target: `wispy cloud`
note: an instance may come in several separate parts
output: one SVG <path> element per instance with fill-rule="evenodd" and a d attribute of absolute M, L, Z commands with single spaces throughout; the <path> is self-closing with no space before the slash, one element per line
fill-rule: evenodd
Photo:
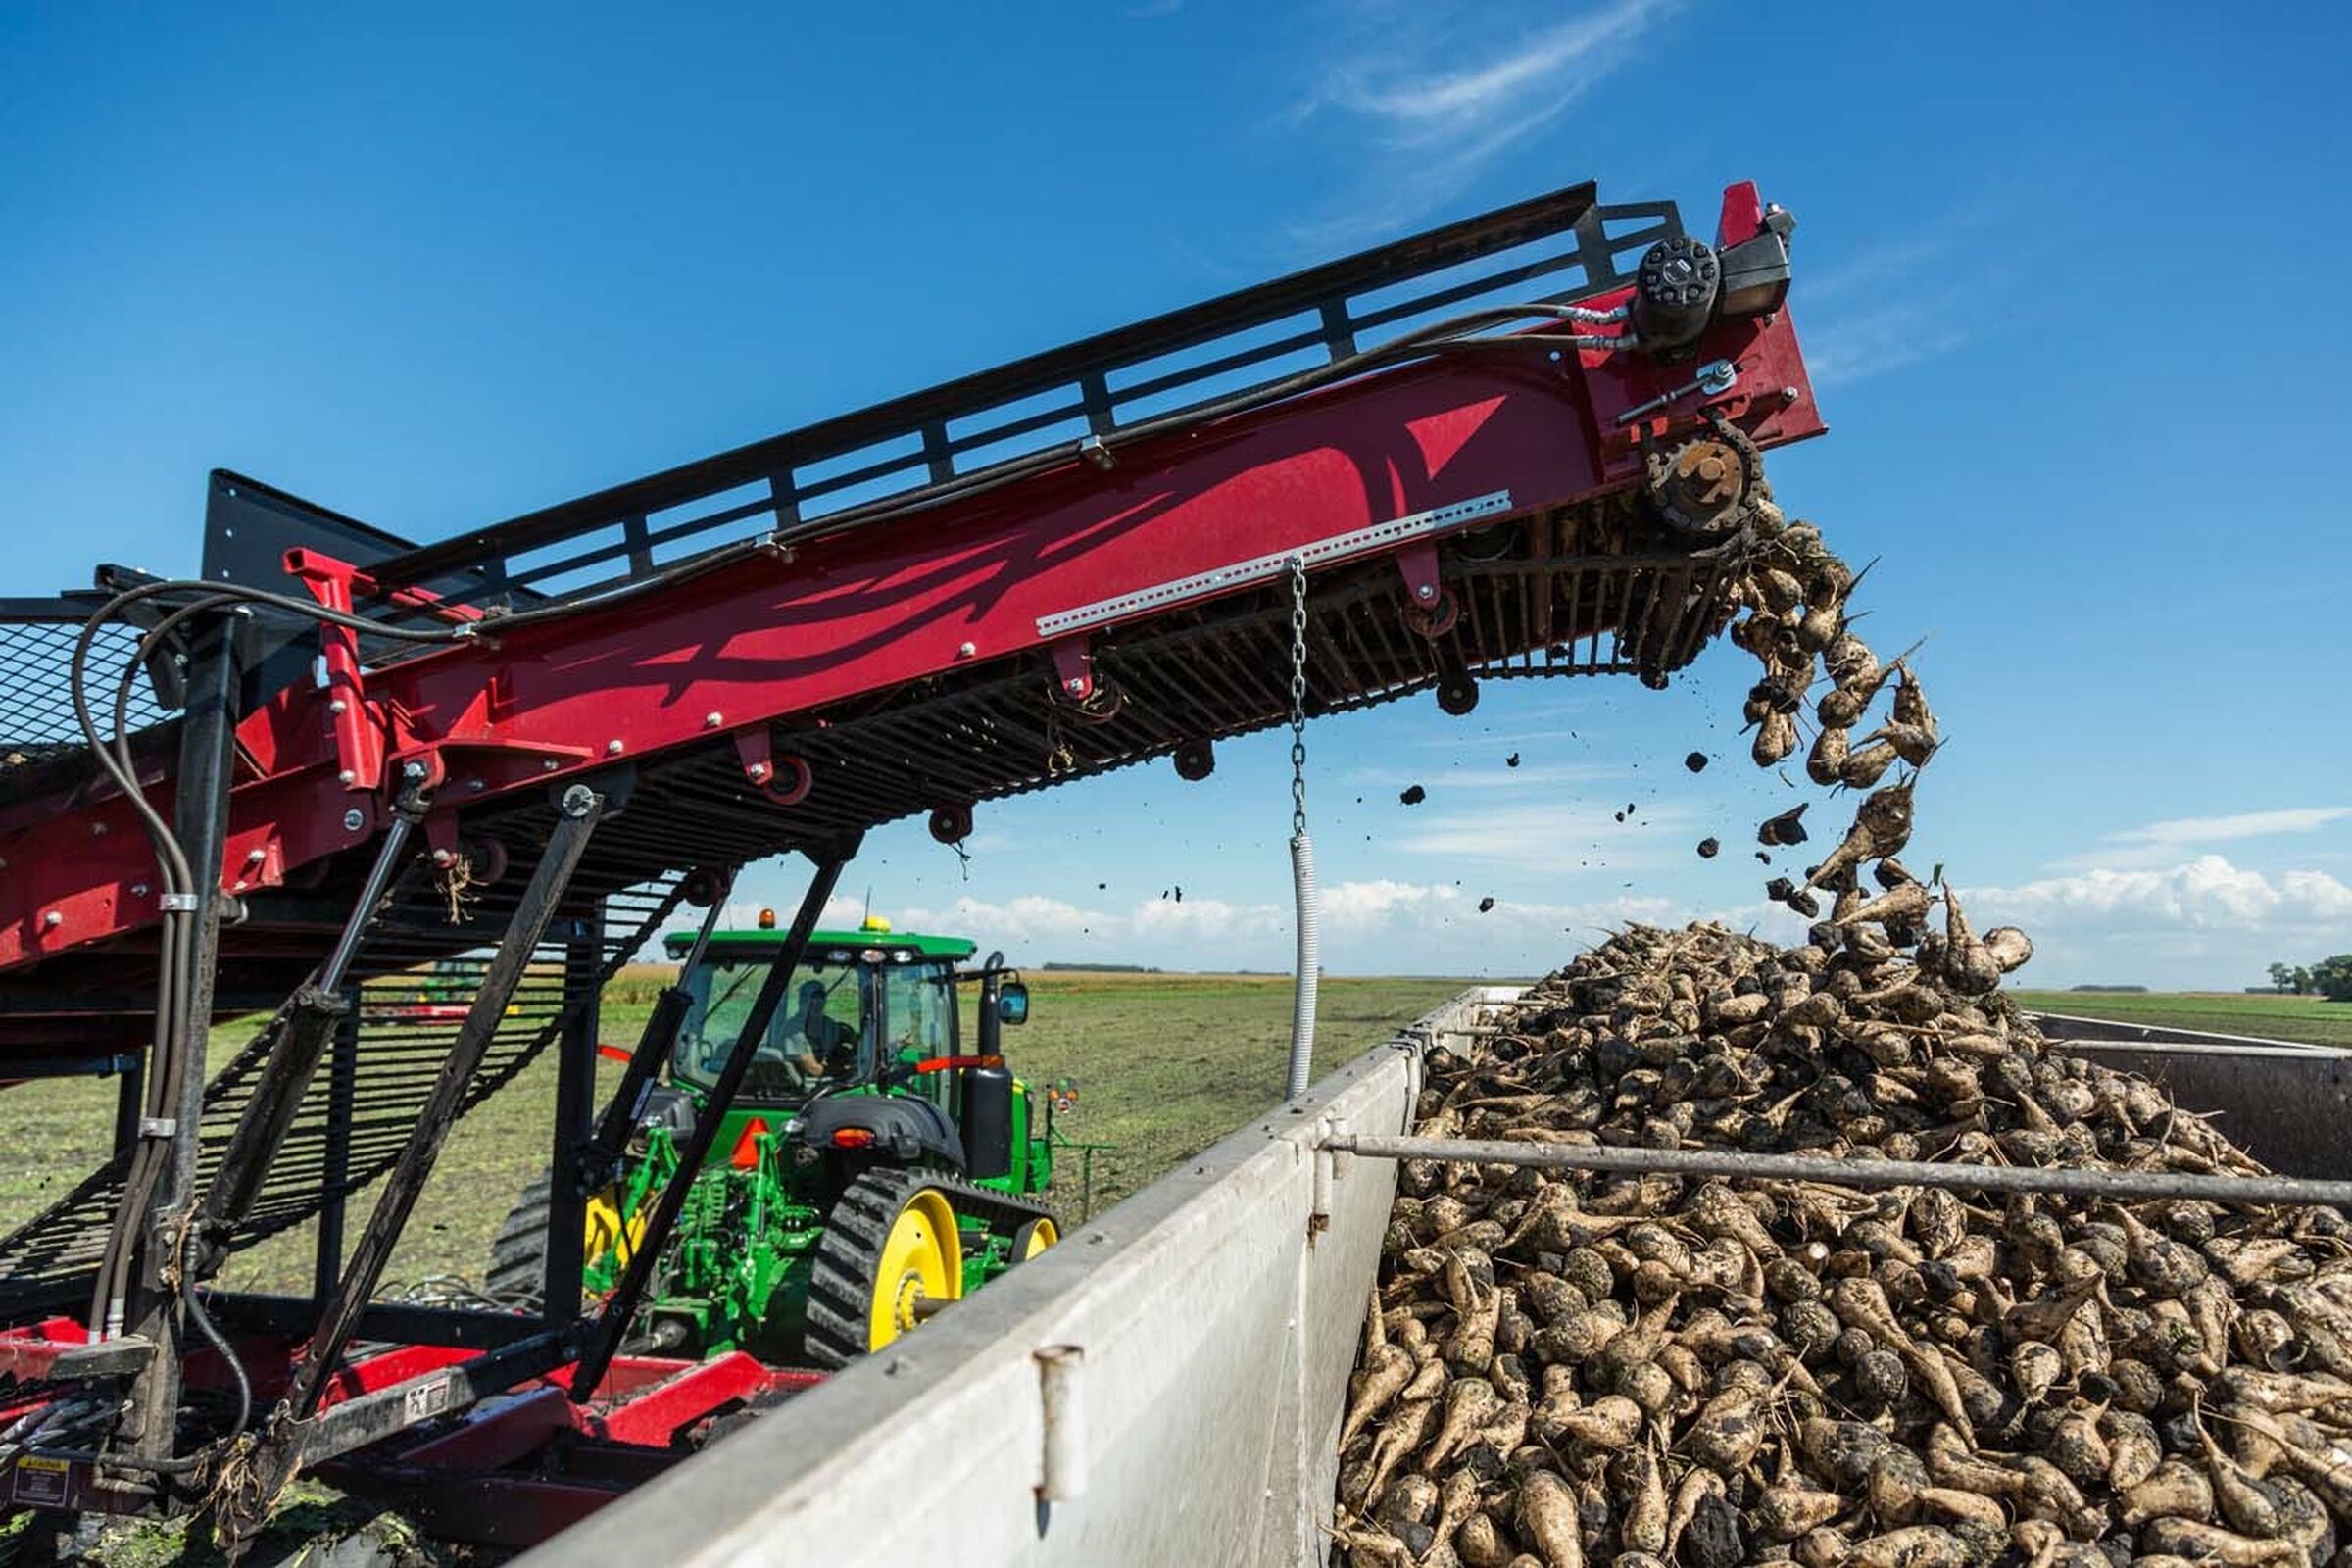
<path fill-rule="evenodd" d="M 1639 42 L 1680 0 L 1610 0 L 1564 20 L 1502 30 L 1487 25 L 1466 41 L 1459 16 L 1450 29 L 1433 28 L 1424 14 L 1406 16 L 1384 8 L 1357 14 L 1353 41 L 1285 117 L 1295 126 L 1322 118 L 1336 119 L 1383 153 L 1374 176 L 1339 216 L 1294 226 L 1295 238 L 1317 247 L 1362 241 L 1420 218 L 1456 196 L 1494 157 L 1550 122 L 1632 56 Z"/>
<path fill-rule="evenodd" d="M 1699 816 L 1692 808 L 1674 804 L 1640 806 L 1622 822 L 1614 806 L 1572 803 L 1544 804 L 1500 804 L 1456 813 L 1435 811 L 1384 836 L 1384 845 L 1396 853 L 1446 858 L 1464 865 L 1562 873 L 1602 868 L 1617 869 L 1681 863 L 1688 853 L 1685 836 L 1694 837 Z"/>
<path fill-rule="evenodd" d="M 1956 206 L 1926 224 L 1831 261 L 1817 274 L 1799 270 L 1795 298 L 1804 313 L 1807 369 L 1817 388 L 1849 385 L 1935 359 L 1968 345 L 1984 315 L 1982 295 L 1994 276 L 1985 265 L 1968 261 L 1968 241 L 2002 217 L 2003 205 L 1976 198 Z"/>
<path fill-rule="evenodd" d="M 2308 832 L 2352 817 L 2352 805 L 2281 808 L 2262 811 L 2161 820 L 2115 836 L 2119 842 L 2160 844 L 2174 846 L 2218 843 L 2278 834 Z"/>
<path fill-rule="evenodd" d="M 2091 849 L 2050 862 L 2053 871 L 2140 870 L 2173 866 L 2188 849 L 2270 837 L 2312 833 L 2352 819 L 2352 805 L 2330 805 L 2165 819 L 2108 835 Z"/>
<path fill-rule="evenodd" d="M 1807 331 L 1806 366 L 1815 388 L 1826 389 L 1854 384 L 1955 351 L 1970 342 L 1971 332 L 1954 317 L 1944 317 L 1925 305 L 1893 304 L 1843 318 L 1833 317 L 1827 324 Z"/>

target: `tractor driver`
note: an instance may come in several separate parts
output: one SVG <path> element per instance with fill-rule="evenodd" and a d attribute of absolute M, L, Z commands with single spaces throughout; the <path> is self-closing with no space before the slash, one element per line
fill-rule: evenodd
<path fill-rule="evenodd" d="M 802 1042 L 794 1063 L 805 1076 L 811 1080 L 825 1076 L 830 1071 L 848 1066 L 857 1036 L 855 1027 L 824 1012 L 828 990 L 822 981 L 811 979 L 805 982 L 799 991 L 799 1009 L 792 1023 Z"/>

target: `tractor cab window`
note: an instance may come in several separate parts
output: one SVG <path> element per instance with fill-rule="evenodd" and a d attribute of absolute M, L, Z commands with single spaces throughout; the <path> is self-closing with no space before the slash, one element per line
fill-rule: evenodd
<path fill-rule="evenodd" d="M 744 1084 L 744 1095 L 757 1100 L 799 1099 L 822 1079 L 845 1080 L 870 1073 L 872 1065 L 866 1044 L 866 988 L 858 965 L 815 962 L 796 967 Z M 691 1004 L 678 1035 L 672 1065 L 673 1078 L 689 1086 L 707 1089 L 714 1084 L 770 968 L 764 956 L 739 957 L 712 956 L 684 977 Z"/>
<path fill-rule="evenodd" d="M 923 1059 L 954 1054 L 954 1011 L 956 1001 L 948 968 L 939 964 L 909 963 L 890 966 L 881 973 L 884 1015 L 885 1060 L 894 1060 L 908 1051 Z"/>

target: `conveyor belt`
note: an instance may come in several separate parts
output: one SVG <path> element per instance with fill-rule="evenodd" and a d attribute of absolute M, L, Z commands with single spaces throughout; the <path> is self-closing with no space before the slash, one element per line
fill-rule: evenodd
<path fill-rule="evenodd" d="M 471 951 L 435 975 L 425 969 L 467 930 L 497 935 L 524 879 L 519 872 L 485 890 L 458 936 L 449 935 L 446 901 L 420 861 L 406 874 L 362 949 L 358 1035 L 347 1098 L 339 1096 L 330 1064 L 322 1063 L 260 1192 L 250 1222 L 231 1242 L 246 1248 L 315 1216 L 330 1196 L 356 1192 L 384 1173 L 398 1154 L 461 1021 L 450 1002 L 469 1002 L 488 960 L 487 952 Z M 74 1306 L 88 1285 L 121 1192 L 123 1161 L 111 1159 L 48 1208 L 0 1242 L 0 1314 L 15 1316 L 38 1306 Z M 514 1080 L 564 1028 L 566 948 L 594 902 L 576 901 L 555 921 L 498 1028 L 465 1103 L 467 1112 Z M 286 1015 L 281 1011 L 218 1070 L 207 1088 L 198 1185 L 210 1183 Z M 679 902 L 678 878 L 665 878 L 614 893 L 604 901 L 604 926 L 593 942 L 601 984 L 656 934 Z M 443 1016 L 422 1013 L 429 985 L 450 1009 Z"/>

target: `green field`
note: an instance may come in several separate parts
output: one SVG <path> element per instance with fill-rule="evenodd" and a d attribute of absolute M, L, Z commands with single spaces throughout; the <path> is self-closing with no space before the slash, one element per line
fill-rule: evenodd
<path fill-rule="evenodd" d="M 2352 1004 L 2334 1003 L 2312 997 L 2239 993 L 2095 993 L 2018 991 L 2011 995 L 2026 1009 L 2181 1029 L 2330 1045 L 2352 1048 Z"/>
<path fill-rule="evenodd" d="M 1292 993 L 1287 977 L 1058 972 L 1032 974 L 1033 1022 L 1006 1034 L 1006 1054 L 1017 1073 L 1036 1085 L 1067 1077 L 1078 1091 L 1078 1108 L 1058 1124 L 1069 1138 L 1117 1146 L 1096 1156 L 1093 1203 L 1100 1210 L 1273 1104 L 1281 1097 Z M 493 1235 L 515 1192 L 547 1163 L 555 1077 L 552 1056 L 543 1058 L 455 1128 L 386 1275 L 386 1292 L 437 1275 L 478 1278 Z M 0 1231 L 27 1220 L 103 1159 L 111 1131 L 116 1087 L 109 1081 L 60 1082 L 0 1095 Z M 1398 1026 L 1463 989 L 1459 979 L 1326 978 L 1320 992 L 1317 1073 L 1373 1047 Z M 221 1275 L 223 1288 L 308 1292 L 316 1242 L 306 1226 L 237 1254 Z M 601 1034 L 608 1041 L 633 1044 L 655 992 L 671 970 L 648 966 L 623 973 L 608 991 Z M 1073 1219 L 1079 1210 L 1080 1159 L 1072 1154 L 1057 1174 L 1056 1200 Z M 345 1235 L 356 1238 L 372 1200 L 372 1189 L 352 1203 Z M 217 1060 L 246 1034 L 223 1028 L 216 1038 Z"/>

